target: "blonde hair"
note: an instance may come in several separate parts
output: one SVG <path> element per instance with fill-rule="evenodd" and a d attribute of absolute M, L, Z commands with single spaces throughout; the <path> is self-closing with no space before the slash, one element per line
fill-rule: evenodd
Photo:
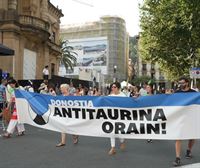
<path fill-rule="evenodd" d="M 66 88 L 68 90 L 69 89 L 69 85 L 67 84 L 62 84 L 61 83 L 60 88 Z"/>

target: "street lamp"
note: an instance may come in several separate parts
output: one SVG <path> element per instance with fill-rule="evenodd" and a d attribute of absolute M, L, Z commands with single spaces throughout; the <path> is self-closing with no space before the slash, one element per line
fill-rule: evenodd
<path fill-rule="evenodd" d="M 99 70 L 97 70 L 98 75 L 98 79 L 99 85 L 98 84 L 100 94 L 102 91 L 102 73 L 100 68 Z"/>
<path fill-rule="evenodd" d="M 116 82 L 117 81 L 116 74 L 117 69 L 117 65 L 114 65 L 113 69 L 114 71 L 113 82 Z"/>

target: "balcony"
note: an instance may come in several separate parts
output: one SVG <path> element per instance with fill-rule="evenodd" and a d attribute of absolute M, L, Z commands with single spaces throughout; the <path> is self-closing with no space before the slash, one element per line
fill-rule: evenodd
<path fill-rule="evenodd" d="M 48 41 L 47 43 L 50 48 L 50 53 L 54 55 L 54 54 L 60 56 L 61 54 L 61 47 L 53 42 L 52 41 Z"/>
<path fill-rule="evenodd" d="M 39 18 L 31 16 L 23 15 L 19 15 L 19 17 L 18 21 L 20 25 L 20 29 L 23 34 L 28 38 L 30 38 L 33 40 L 31 41 L 39 42 L 43 42 L 48 40 L 50 36 L 49 29 L 49 23 Z"/>
<path fill-rule="evenodd" d="M 0 10 L 0 23 L 4 25 L 5 29 L 10 28 L 10 24 L 13 24 L 18 26 L 18 23 L 20 23 L 20 27 L 28 29 L 27 28 L 34 30 L 35 29 L 42 30 L 46 32 L 49 32 L 49 27 L 50 27 L 49 23 L 37 17 L 30 16 L 26 15 L 18 15 L 18 13 L 14 10 L 10 10 L 6 11 Z M 7 26 L 8 24 L 8 28 Z"/>
<path fill-rule="evenodd" d="M 159 76 L 159 80 L 163 81 L 164 80 L 165 80 L 164 76 Z"/>
<path fill-rule="evenodd" d="M 36 17 L 23 15 L 20 15 L 19 18 L 19 22 L 20 24 L 34 27 L 47 31 L 49 30 L 49 23 L 48 23 L 41 19 Z"/>
<path fill-rule="evenodd" d="M 30 26 L 34 28 L 40 29 L 46 31 L 50 30 L 49 29 L 49 23 L 48 23 L 41 19 L 36 17 L 23 15 L 20 15 L 19 18 L 19 22 L 21 25 Z"/>

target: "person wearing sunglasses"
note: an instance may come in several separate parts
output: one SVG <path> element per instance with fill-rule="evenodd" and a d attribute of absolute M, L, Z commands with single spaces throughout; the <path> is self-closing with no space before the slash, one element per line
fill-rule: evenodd
<path fill-rule="evenodd" d="M 113 96 L 124 97 L 128 97 L 122 92 L 121 91 L 121 86 L 119 82 L 115 82 L 111 84 L 110 95 L 108 96 Z M 112 137 L 110 139 L 111 144 L 111 148 L 109 152 L 108 153 L 109 155 L 113 155 L 116 154 L 115 145 L 115 139 L 116 138 Z M 125 140 L 121 138 L 119 139 L 120 141 L 120 149 L 123 150 L 125 149 Z"/>

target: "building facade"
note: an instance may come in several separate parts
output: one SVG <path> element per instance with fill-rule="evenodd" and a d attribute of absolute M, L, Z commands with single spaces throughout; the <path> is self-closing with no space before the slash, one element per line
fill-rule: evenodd
<path fill-rule="evenodd" d="M 137 68 L 137 76 L 139 77 L 144 76 L 148 76 L 152 79 L 155 80 L 156 84 L 161 88 L 165 88 L 166 86 L 167 84 L 168 86 L 168 81 L 166 79 L 164 75 L 161 71 L 159 66 L 158 63 L 154 64 L 147 62 L 145 62 L 139 55 L 138 59 Z"/>
<path fill-rule="evenodd" d="M 60 74 L 63 76 L 72 76 L 81 78 L 81 74 L 88 76 L 80 71 L 84 71 L 90 73 L 89 78 L 98 82 L 104 82 L 109 83 L 115 80 L 121 81 L 127 79 L 128 71 L 128 51 L 129 37 L 126 30 L 125 22 L 122 18 L 113 16 L 102 16 L 99 21 L 88 23 L 81 25 L 69 25 L 61 26 L 61 37 L 64 39 L 69 41 L 70 46 L 74 47 L 75 51 L 78 55 L 77 62 L 77 68 L 75 67 L 74 71 L 66 74 L 63 66 L 61 69 Z"/>
<path fill-rule="evenodd" d="M 153 63 L 145 61 L 140 54 L 140 53 L 138 50 L 139 35 L 137 35 L 133 37 L 130 37 L 130 49 L 131 47 L 130 56 L 130 64 L 129 62 L 130 69 L 129 67 L 130 80 L 132 77 L 132 81 L 134 84 L 134 79 L 145 77 L 148 77 L 148 79 L 153 79 L 150 81 L 154 81 L 158 87 L 163 88 L 167 86 L 168 85 L 168 81 L 166 79 L 165 75 L 162 73 L 158 63 L 153 64 Z M 147 80 L 146 82 L 148 82 Z"/>
<path fill-rule="evenodd" d="M 0 57 L 0 68 L 10 73 L 14 78 L 19 79 L 42 79 L 42 71 L 45 65 L 49 65 L 49 70 L 50 74 L 57 74 L 59 66 L 60 52 L 59 42 L 60 20 L 63 15 L 61 11 L 54 6 L 49 0 L 0 0 L 0 41 L 3 45 L 7 46 L 15 51 L 15 55 L 11 57 Z"/>

